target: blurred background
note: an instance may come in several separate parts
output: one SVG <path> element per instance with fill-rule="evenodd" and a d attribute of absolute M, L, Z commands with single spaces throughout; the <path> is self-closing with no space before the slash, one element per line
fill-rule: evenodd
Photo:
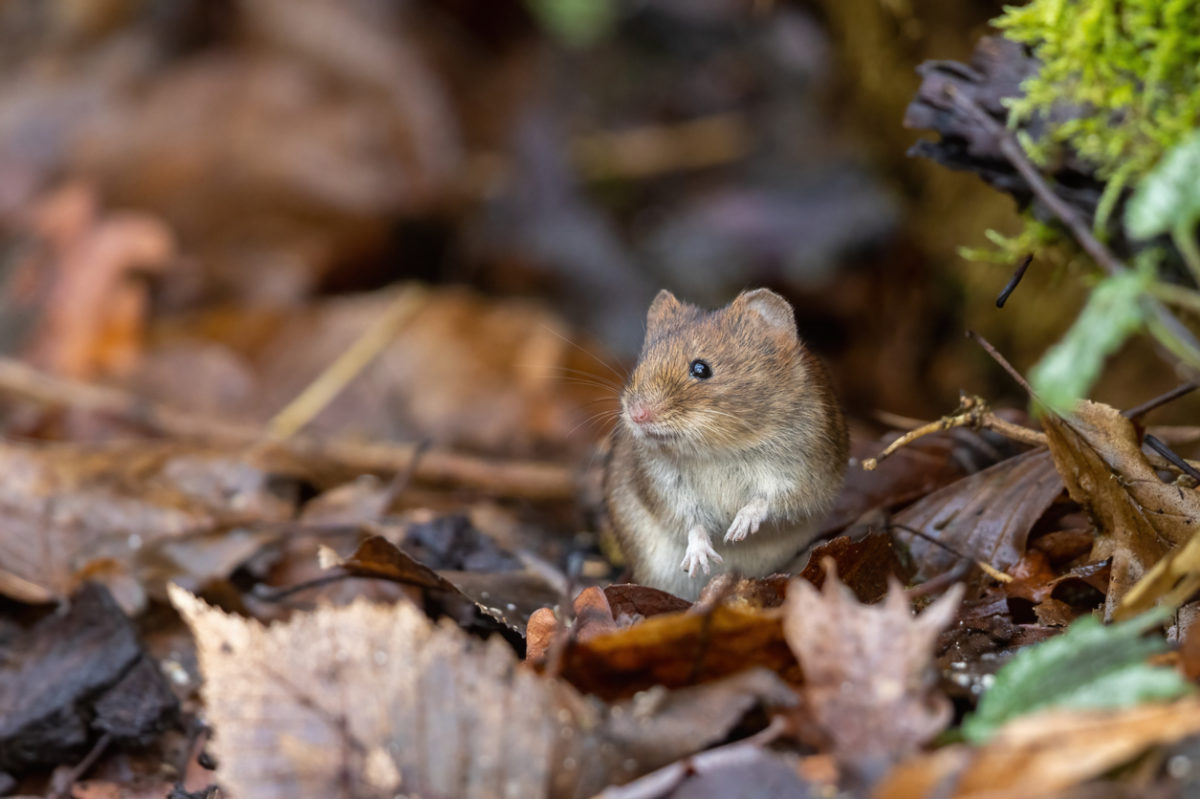
<path fill-rule="evenodd" d="M 179 408 L 257 424 L 267 420 L 415 284 L 430 288 L 405 314 L 397 341 L 316 420 L 316 427 L 366 437 L 425 440 L 475 451 L 545 456 L 585 452 L 603 429 L 623 372 L 637 355 L 648 301 L 663 286 L 700 305 L 719 306 L 743 288 L 768 285 L 794 300 L 802 335 L 827 359 L 850 414 L 868 424 L 882 412 L 929 420 L 953 409 L 960 389 L 1023 407 L 1024 396 L 962 332 L 979 329 L 1023 371 L 1071 324 L 1087 290 L 1072 263 L 1036 263 L 1002 311 L 994 302 L 1016 265 L 964 261 L 958 248 L 986 246 L 986 230 L 1012 233 L 1020 227 L 1012 201 L 978 180 L 905 155 L 922 133 L 901 127 L 919 80 L 914 68 L 927 59 L 966 60 L 1002 4 L 987 0 L 0 0 L 0 351 L 65 377 L 105 381 Z M 1136 341 L 1118 356 L 1093 395 L 1118 406 L 1130 406 L 1175 385 L 1176 377 Z M 128 434 L 114 421 L 29 415 L 7 406 L 7 433 L 102 438 Z M 1163 413 L 1186 416 L 1196 406 L 1180 403 Z"/>

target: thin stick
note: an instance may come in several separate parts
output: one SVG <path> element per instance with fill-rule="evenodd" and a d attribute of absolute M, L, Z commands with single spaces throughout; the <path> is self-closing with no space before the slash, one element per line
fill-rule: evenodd
<path fill-rule="evenodd" d="M 958 551 L 944 542 L 917 529 L 889 521 L 888 528 L 901 530 L 925 540 L 929 543 L 938 547 L 957 558 L 961 561 L 975 565 L 990 577 L 999 582 L 1006 583 L 1012 582 L 1015 578 L 983 561 L 969 556 Z"/>
<path fill-rule="evenodd" d="M 72 795 L 74 786 L 88 771 L 108 748 L 112 742 L 112 733 L 104 733 L 81 761 L 70 770 L 56 787 L 53 794 L 57 799 L 65 799 Z"/>
<path fill-rule="evenodd" d="M 1010 375 L 1015 382 L 1029 394 L 1032 399 L 1037 397 L 1032 387 L 1028 382 L 995 347 L 980 334 L 972 330 L 967 330 L 966 335 L 982 347 L 988 355 Z"/>
<path fill-rule="evenodd" d="M 298 460 L 332 464 L 353 473 L 375 473 L 392 474 L 412 468 L 413 479 L 426 483 L 454 485 L 494 495 L 539 501 L 559 501 L 571 499 L 577 490 L 574 471 L 561 465 L 546 462 L 490 460 L 443 450 L 429 449 L 413 464 L 419 445 L 347 442 L 299 436 L 280 442 L 263 441 L 261 428 L 180 411 L 154 403 L 119 390 L 46 375 L 16 360 L 0 357 L 0 392 L 52 406 L 61 406 L 110 415 L 170 436 L 238 447 L 261 447 L 267 453 L 286 455 Z"/>
<path fill-rule="evenodd" d="M 1136 419 L 1155 409 L 1184 396 L 1200 388 L 1200 381 L 1190 381 L 1180 385 L 1173 389 L 1123 412 L 1122 415 L 1130 419 Z"/>
<path fill-rule="evenodd" d="M 411 318 L 427 295 L 425 290 L 414 285 L 410 285 L 401 290 L 384 312 L 331 364 L 296 397 L 267 423 L 268 436 L 276 440 L 282 440 L 290 437 L 307 424 L 339 394 L 394 338 L 397 329 Z"/>
<path fill-rule="evenodd" d="M 1146 435 L 1144 438 L 1145 443 L 1178 469 L 1199 482 L 1200 482 L 1200 471 L 1178 455 L 1159 439 L 1152 435 Z"/>
<path fill-rule="evenodd" d="M 997 308 L 1003 308 L 1007 300 L 1019 284 L 1024 276 L 1033 259 L 1033 254 L 1027 254 L 1022 258 L 1012 276 L 997 298 L 995 304 Z"/>

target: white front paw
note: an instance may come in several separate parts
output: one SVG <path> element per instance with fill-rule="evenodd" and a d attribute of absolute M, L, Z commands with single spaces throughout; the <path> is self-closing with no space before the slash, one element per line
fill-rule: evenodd
<path fill-rule="evenodd" d="M 766 519 L 768 509 L 766 500 L 762 498 L 756 498 L 738 511 L 724 538 L 725 542 L 737 542 L 758 531 L 762 522 Z"/>
<path fill-rule="evenodd" d="M 698 569 L 702 569 L 705 575 L 711 573 L 710 557 L 715 564 L 720 562 L 724 559 L 714 550 L 707 534 L 702 528 L 695 528 L 689 532 L 687 549 L 681 565 L 682 569 L 688 572 L 689 577 L 695 577 Z"/>

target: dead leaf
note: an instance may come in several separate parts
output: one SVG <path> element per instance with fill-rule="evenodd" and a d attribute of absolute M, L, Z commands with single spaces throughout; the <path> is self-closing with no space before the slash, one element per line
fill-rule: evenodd
<path fill-rule="evenodd" d="M 873 799 L 904 799 L 915 796 L 944 796 L 965 799 L 1024 799 L 1031 796 L 1050 796 L 1125 764 L 1149 747 L 1169 744 L 1200 731 L 1200 699 L 1190 698 L 1169 704 L 1150 704 L 1114 711 L 1053 711 L 1021 717 L 1006 725 L 988 745 L 979 749 L 955 745 L 897 766 L 877 788 Z"/>
<path fill-rule="evenodd" d="M 893 533 L 880 531 L 857 540 L 842 536 L 823 542 L 813 550 L 804 569 L 798 575 L 821 589 L 828 576 L 821 564 L 831 558 L 835 565 L 835 571 L 842 583 L 849 588 L 860 601 L 866 604 L 872 604 L 880 600 L 887 594 L 889 581 L 897 580 L 906 585 L 914 575 L 907 559 L 901 560 Z"/>
<path fill-rule="evenodd" d="M 295 614 L 289 622 L 269 627 L 210 608 L 183 590 L 172 587 L 171 598 L 194 632 L 204 678 L 203 697 L 216 734 L 212 745 L 222 785 L 240 799 L 307 796 L 391 797 L 398 793 L 464 797 L 570 797 L 590 795 L 607 785 L 623 782 L 717 741 L 757 702 L 786 707 L 795 701 L 794 693 L 768 671 L 750 671 L 723 682 L 675 693 L 660 688 L 613 709 L 584 697 L 565 684 L 524 669 L 499 637 L 482 642 L 445 623 L 436 626 L 408 602 L 385 607 L 364 602 Z"/>
<path fill-rule="evenodd" d="M 633 584 L 619 584 L 605 587 L 604 592 L 615 619 L 619 620 L 623 617 L 634 620 L 666 613 L 675 613 L 687 610 L 692 605 L 685 600 L 655 588 Z"/>
<path fill-rule="evenodd" d="M 373 535 L 362 541 L 351 555 L 342 560 L 331 554 L 327 567 L 336 566 L 355 576 L 385 579 L 433 593 L 432 597 L 447 615 L 480 632 L 499 632 L 509 637 L 523 630 L 533 611 L 558 598 L 558 594 L 537 575 L 521 572 L 502 573 L 436 572 L 381 535 Z"/>
<path fill-rule="evenodd" d="M 959 559 L 954 553 L 981 561 L 1003 571 L 1017 563 L 1024 551 L 1029 530 L 1063 489 L 1049 454 L 1043 450 L 1034 450 L 1008 459 L 938 490 L 896 515 L 894 525 L 917 529 L 946 547 L 939 547 L 922 538 L 910 535 L 910 551 L 918 566 L 917 579 L 924 581 L 951 568 Z M 905 536 L 900 528 L 896 534 Z"/>
<path fill-rule="evenodd" d="M 754 667 L 766 668 L 793 682 L 800 678 L 795 659 L 783 638 L 780 611 L 745 608 L 734 604 L 718 604 L 706 613 L 670 613 L 653 616 L 629 627 L 581 641 L 572 640 L 565 646 L 559 666 L 560 676 L 582 691 L 608 699 L 624 697 L 657 685 L 678 688 L 718 679 Z"/>
<path fill-rule="evenodd" d="M 804 672 L 803 694 L 813 721 L 828 741 L 835 758 L 867 785 L 873 783 L 893 764 L 912 754 L 948 725 L 952 714 L 948 700 L 934 689 L 935 674 L 931 663 L 936 636 L 954 620 L 963 591 L 960 583 L 914 618 L 905 594 L 895 582 L 881 606 L 861 605 L 831 572 L 821 593 L 804 580 L 792 580 L 784 610 L 784 633 Z"/>
<path fill-rule="evenodd" d="M 177 702 L 160 671 L 144 656 L 133 625 L 104 589 L 91 583 L 73 596 L 62 612 L 47 616 L 28 630 L 6 641 L 5 654 L 0 660 L 0 766 L 0 770 L 19 770 L 38 765 L 55 765 L 83 755 L 93 740 L 106 733 L 118 741 L 144 744 L 177 709 Z"/>
<path fill-rule="evenodd" d="M 1142 452 L 1140 438 L 1132 422 L 1109 406 L 1089 401 L 1081 403 L 1068 420 L 1048 413 L 1044 420 L 1048 443 L 1056 465 L 1073 499 L 1086 509 L 1100 531 L 1091 557 L 1094 562 L 1112 557 L 1112 567 L 1105 609 L 1105 618 L 1125 618 L 1147 608 L 1173 584 L 1174 578 L 1166 574 L 1175 564 L 1163 564 L 1161 573 L 1166 579 L 1147 584 L 1135 595 L 1133 604 L 1122 603 L 1130 589 L 1172 549 L 1188 542 L 1200 526 L 1200 495 L 1194 490 L 1164 483 Z"/>
<path fill-rule="evenodd" d="M 111 446 L 37 446 L 0 443 L 0 470 L 7 476 L 0 484 L 0 574 L 8 573 L 10 579 L 0 580 L 0 587 L 18 590 L 14 598 L 33 599 L 26 586 L 60 597 L 72 592 L 96 561 L 106 561 L 106 572 L 123 580 L 129 574 L 138 574 L 140 560 L 154 557 L 159 544 L 237 524 L 288 519 L 294 509 L 291 499 L 278 493 L 273 475 L 237 458 L 216 452 L 152 443 Z"/>

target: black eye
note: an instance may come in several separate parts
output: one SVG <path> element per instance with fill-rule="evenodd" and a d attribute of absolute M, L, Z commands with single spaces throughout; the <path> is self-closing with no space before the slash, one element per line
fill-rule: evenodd
<path fill-rule="evenodd" d="M 689 374 L 693 377 L 700 379 L 707 379 L 711 377 L 713 373 L 711 368 L 708 363 L 699 359 L 692 361 L 689 367 Z"/>

